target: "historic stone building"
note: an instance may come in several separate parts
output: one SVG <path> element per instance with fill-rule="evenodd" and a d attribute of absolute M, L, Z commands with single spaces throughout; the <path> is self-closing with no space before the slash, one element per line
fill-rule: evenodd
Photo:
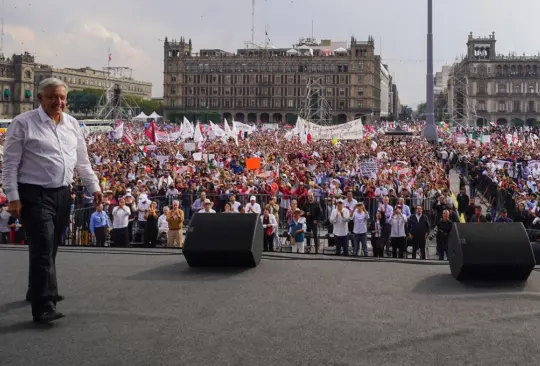
<path fill-rule="evenodd" d="M 314 98 L 324 99 L 332 118 L 337 123 L 361 117 L 368 119 L 379 119 L 381 108 L 381 58 L 375 54 L 375 45 L 372 36 L 365 42 L 358 41 L 353 37 L 348 43 L 325 40 L 318 42 L 312 39 L 302 39 L 291 48 L 249 47 L 232 53 L 217 49 L 203 49 L 194 54 L 192 43 L 182 38 L 177 41 L 164 39 L 164 112 L 166 118 L 177 119 L 184 115 L 190 119 L 194 117 L 203 120 L 206 113 L 219 114 L 220 119 L 224 118 L 247 122 L 293 122 L 307 102 L 308 83 L 313 83 L 317 89 Z"/>
<path fill-rule="evenodd" d="M 113 77 L 109 75 L 107 71 L 96 70 L 89 67 L 74 69 L 76 68 L 57 68 L 47 65 L 36 65 L 35 73 L 36 79 L 36 87 L 44 78 L 54 77 L 63 80 L 68 86 L 70 90 L 81 90 L 89 88 L 94 89 L 105 89 L 115 84 L 118 84 L 124 95 L 128 95 L 140 97 L 147 100 L 151 99 L 152 87 L 152 83 L 136 80 L 130 77 Z"/>
<path fill-rule="evenodd" d="M 533 125 L 540 120 L 540 56 L 519 56 L 514 54 L 506 55 L 497 54 L 495 32 L 487 37 L 474 37 L 472 33 L 468 36 L 467 49 L 467 56 L 459 63 L 452 66 L 448 82 L 448 103 L 451 120 L 458 123 L 474 125 L 481 125 L 495 121 L 499 124 Z"/>
<path fill-rule="evenodd" d="M 6 58 L 0 54 L 0 71 L 1 99 L 0 118 L 8 119 L 19 114 L 33 109 L 34 101 L 34 73 L 35 61 L 33 56 L 28 53 L 20 55 L 14 55 L 10 58 Z"/>

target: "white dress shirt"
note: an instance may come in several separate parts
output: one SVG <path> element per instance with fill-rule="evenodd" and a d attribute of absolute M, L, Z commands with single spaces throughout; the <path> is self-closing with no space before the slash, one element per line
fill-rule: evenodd
<path fill-rule="evenodd" d="M 353 228 L 353 233 L 356 234 L 362 234 L 367 233 L 367 223 L 369 219 L 369 214 L 365 213 L 359 213 L 358 211 L 354 211 L 352 218 L 354 223 Z"/>
<path fill-rule="evenodd" d="M 74 118 L 64 112 L 58 125 L 40 108 L 27 112 L 15 117 L 9 126 L 4 146 L 3 163 L 3 184 L 9 201 L 19 201 L 18 184 L 23 183 L 37 185 L 47 188 L 57 188 L 72 185 L 74 170 L 76 168 L 83 182 L 91 193 L 100 191 L 99 183 L 90 163 L 82 129 Z"/>
<path fill-rule="evenodd" d="M 346 208 L 343 208 L 342 215 L 338 215 L 338 211 L 337 208 L 332 211 L 330 218 L 330 221 L 333 225 L 333 234 L 336 236 L 348 236 L 348 222 L 350 217 L 349 212 Z"/>
<path fill-rule="evenodd" d="M 129 219 L 130 213 L 131 215 L 131 209 L 130 211 L 129 207 L 125 206 L 121 208 L 118 206 L 113 209 L 112 213 L 113 219 L 113 229 L 116 229 L 128 227 Z"/>
<path fill-rule="evenodd" d="M 212 209 L 211 209 L 208 211 L 207 212 L 204 208 L 200 210 L 199 209 L 198 213 L 216 213 L 216 211 Z"/>
<path fill-rule="evenodd" d="M 261 212 L 261 208 L 259 204 L 257 203 L 253 204 L 252 205 L 250 201 L 245 207 L 246 214 L 247 213 L 253 213 L 260 214 Z"/>
<path fill-rule="evenodd" d="M 168 224 L 166 215 L 162 214 L 158 219 L 158 230 L 163 231 L 168 230 Z"/>

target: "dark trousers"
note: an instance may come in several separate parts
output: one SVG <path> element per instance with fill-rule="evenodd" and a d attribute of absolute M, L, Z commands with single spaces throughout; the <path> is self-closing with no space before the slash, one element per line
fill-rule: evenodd
<path fill-rule="evenodd" d="M 312 223 L 307 225 L 306 230 L 307 233 L 311 233 L 312 235 L 307 235 L 306 238 L 307 246 L 311 246 L 311 236 L 313 237 L 314 242 L 316 250 L 316 252 L 318 252 L 320 244 L 319 245 L 318 229 L 317 224 Z"/>
<path fill-rule="evenodd" d="M 348 236 L 334 236 L 334 241 L 336 248 L 336 255 L 341 255 L 343 251 L 343 253 L 344 257 L 349 255 L 348 250 Z"/>
<path fill-rule="evenodd" d="M 69 187 L 50 189 L 35 185 L 19 184 L 19 191 L 22 207 L 21 219 L 23 226 L 32 229 L 26 231 L 30 259 L 29 282 L 33 316 L 40 316 L 43 312 L 55 308 L 54 297 L 58 295 L 58 291 L 55 260 L 58 246 L 61 242 L 63 233 L 68 225 L 71 205 L 71 195 Z"/>
<path fill-rule="evenodd" d="M 106 238 L 106 227 L 96 227 L 98 228 L 94 228 L 94 232 L 96 240 L 96 246 L 99 247 L 103 247 L 105 246 Z"/>
<path fill-rule="evenodd" d="M 115 228 L 112 233 L 113 241 L 115 247 L 127 247 L 129 246 L 129 242 L 128 227 L 123 227 L 125 228 Z"/>
<path fill-rule="evenodd" d="M 143 246 L 147 248 L 155 248 L 157 244 L 158 240 L 157 241 L 158 231 L 156 226 L 156 228 L 147 226 L 144 232 L 144 239 Z"/>
<path fill-rule="evenodd" d="M 422 236 L 418 237 L 415 237 L 411 240 L 412 244 L 412 259 L 416 259 L 416 255 L 418 248 L 420 251 L 420 258 L 422 259 L 426 259 L 426 241 L 425 236 L 420 235 Z"/>
<path fill-rule="evenodd" d="M 392 237 L 391 239 L 392 253 L 392 257 L 394 258 L 398 258 L 398 254 L 399 254 L 399 258 L 404 258 L 405 247 L 406 239 L 405 237 Z"/>
<path fill-rule="evenodd" d="M 448 236 L 439 236 L 437 239 L 437 251 L 439 258 L 439 260 L 444 260 L 445 254 L 448 259 Z"/>
<path fill-rule="evenodd" d="M 135 220 L 130 220 L 128 223 L 128 237 L 129 243 L 132 243 L 133 241 L 133 227 Z"/>
<path fill-rule="evenodd" d="M 1 232 L 0 235 L 0 244 L 9 244 L 10 242 L 10 232 Z"/>
<path fill-rule="evenodd" d="M 371 242 L 373 250 L 373 256 L 376 257 L 383 258 L 384 256 L 384 245 L 383 238 L 379 237 L 372 236 L 371 238 Z"/>
<path fill-rule="evenodd" d="M 368 256 L 367 241 L 367 233 L 358 234 L 354 233 L 353 236 L 354 241 L 353 254 L 354 256 L 358 256 L 359 251 L 360 247 L 360 243 L 362 246 L 362 252 L 364 256 Z"/>
<path fill-rule="evenodd" d="M 270 235 L 266 235 L 265 233 L 263 240 L 263 250 L 267 252 L 269 251 L 272 252 L 274 251 L 274 244 L 273 246 L 274 238 L 275 238 L 274 234 Z"/>

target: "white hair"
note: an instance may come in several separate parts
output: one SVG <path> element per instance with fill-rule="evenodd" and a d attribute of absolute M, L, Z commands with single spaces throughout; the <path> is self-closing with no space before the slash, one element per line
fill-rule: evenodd
<path fill-rule="evenodd" d="M 173 200 L 172 204 L 174 205 L 175 203 L 179 205 L 180 207 L 180 203 L 179 200 Z"/>
<path fill-rule="evenodd" d="M 38 95 L 43 95 L 44 90 L 50 87 L 63 87 L 65 88 L 67 93 L 69 88 L 65 82 L 57 78 L 51 77 L 52 78 L 47 78 L 40 82 L 38 86 Z"/>

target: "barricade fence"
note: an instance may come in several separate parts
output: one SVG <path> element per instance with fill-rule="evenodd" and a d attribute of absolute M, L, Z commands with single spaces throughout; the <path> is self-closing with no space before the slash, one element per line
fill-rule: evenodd
<path fill-rule="evenodd" d="M 269 204 L 273 197 L 277 209 L 278 232 L 280 235 L 288 229 L 288 223 L 292 217 L 292 207 L 296 204 L 301 210 L 307 202 L 307 196 L 296 197 L 296 196 L 279 194 L 275 196 L 264 194 L 237 194 L 235 200 L 245 207 L 249 203 L 250 197 L 255 196 L 257 202 L 261 207 L 261 213 Z M 90 217 L 95 211 L 94 205 L 88 204 L 83 207 L 74 208 L 71 215 L 70 223 L 63 241 L 63 245 L 76 246 L 83 246 L 94 245 L 90 233 Z M 190 219 L 199 208 L 196 202 L 199 196 L 188 197 L 184 196 L 155 196 L 148 199 L 158 203 L 159 213 L 161 215 L 165 206 L 172 207 L 173 200 L 178 200 L 186 218 L 184 226 L 189 226 Z M 437 198 L 405 198 L 405 203 L 409 208 L 410 214 L 414 215 L 417 206 L 421 205 L 433 228 L 440 217 L 440 212 L 436 209 Z M 337 205 L 337 197 L 315 197 L 321 208 L 321 216 L 317 224 L 320 237 L 326 236 L 332 229 L 329 219 L 332 211 Z M 142 244 L 142 226 L 136 216 L 130 223 L 129 227 L 131 243 L 135 245 Z M 371 220 L 374 216 L 383 198 L 369 198 L 355 197 L 355 201 L 364 203 Z M 229 195 L 217 195 L 207 194 L 206 198 L 213 202 L 213 209 L 217 212 L 223 212 L 226 203 L 230 201 Z M 104 204 L 104 210 L 108 215 L 112 225 L 112 211 L 115 205 Z M 390 205 L 396 206 L 398 198 L 390 198 Z"/>

